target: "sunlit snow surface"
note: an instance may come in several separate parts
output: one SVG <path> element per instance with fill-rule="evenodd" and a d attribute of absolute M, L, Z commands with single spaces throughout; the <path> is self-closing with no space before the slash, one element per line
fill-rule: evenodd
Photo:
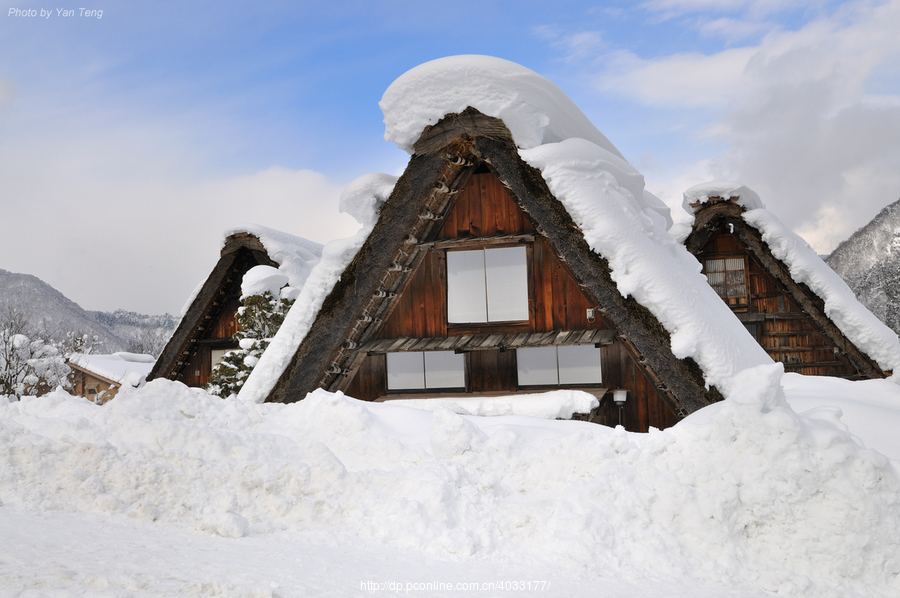
<path fill-rule="evenodd" d="M 897 419 L 900 391 L 893 383 L 843 382 L 830 386 L 819 380 L 786 375 L 789 399 L 810 407 L 850 401 L 863 405 L 848 432 L 833 410 L 819 409 L 806 418 L 789 409 L 781 388 L 781 365 L 755 367 L 737 377 L 729 400 L 698 412 L 670 430 L 641 435 L 585 423 L 516 417 L 477 417 L 364 402 L 321 391 L 289 406 L 220 399 L 163 379 L 123 393 L 103 408 L 61 392 L 0 407 L 0 520 L 12 539 L 0 548 L 0 586 L 13 594 L 26 588 L 95 588 L 113 596 L 186 594 L 291 596 L 356 595 L 358 578 L 387 570 L 409 582 L 423 575 L 419 562 L 433 563 L 433 570 L 457 578 L 467 571 L 488 582 L 492 571 L 551 576 L 571 591 L 538 595 L 610 595 L 596 588 L 618 578 L 610 587 L 658 588 L 666 579 L 692 596 L 709 587 L 732 588 L 747 595 L 765 590 L 805 596 L 893 596 L 900 590 L 900 489 L 895 462 L 855 442 L 854 436 L 890 455 L 900 454 L 900 441 L 881 432 L 886 417 Z M 298 574 L 298 565 L 311 568 L 309 578 Z M 43 538 L 42 525 L 54 530 Z"/>

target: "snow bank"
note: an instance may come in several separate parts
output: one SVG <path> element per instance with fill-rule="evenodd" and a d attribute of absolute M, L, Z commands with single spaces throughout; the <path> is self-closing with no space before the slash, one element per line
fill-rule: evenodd
<path fill-rule="evenodd" d="M 789 596 L 896 596 L 900 571 L 900 480 L 888 459 L 861 447 L 834 417 L 802 417 L 788 409 L 780 385 L 781 365 L 751 369 L 726 386 L 731 399 L 696 413 L 671 429 L 642 436 L 586 423 L 515 417 L 477 418 L 438 409 L 433 413 L 389 404 L 365 403 L 320 390 L 295 404 L 258 404 L 233 398 L 224 400 L 164 379 L 124 392 L 103 408 L 59 391 L 44 397 L 0 405 L 0 498 L 5 506 L 38 511 L 79 511 L 159 522 L 226 537 L 302 534 L 307 540 L 345 535 L 448 558 L 483 558 L 558 568 L 561 576 L 586 579 L 619 576 L 631 579 L 690 578 L 732 587 L 754 586 Z M 877 389 L 900 405 L 900 388 L 888 383 Z"/>
<path fill-rule="evenodd" d="M 520 152 L 524 160 L 541 172 L 551 191 L 563 204 L 581 230 L 590 247 L 609 261 L 613 278 L 622 296 L 631 295 L 654 314 L 670 334 L 673 353 L 680 358 L 691 357 L 701 366 L 708 384 L 721 385 L 729 377 L 746 368 L 771 363 L 767 355 L 709 286 L 696 259 L 671 237 L 662 222 L 648 205 L 641 203 L 643 179 L 630 165 L 597 145 L 582 139 L 570 139 Z"/>
<path fill-rule="evenodd" d="M 463 55 L 437 59 L 418 66 L 405 73 L 388 87 L 379 104 L 385 118 L 385 140 L 395 142 L 402 150 L 412 153 L 413 144 L 418 140 L 426 126 L 434 125 L 447 114 L 460 113 L 470 106 L 489 116 L 503 119 L 518 147 L 527 149 L 546 143 L 577 137 L 588 139 L 618 157 L 623 157 L 612 144 L 556 85 L 533 71 L 510 61 L 488 56 Z"/>
<path fill-rule="evenodd" d="M 68 361 L 82 368 L 118 384 L 125 384 L 136 387 L 143 383 L 155 363 L 155 358 L 151 355 L 122 352 L 104 355 L 96 354 L 73 354 L 68 357 Z"/>
<path fill-rule="evenodd" d="M 525 394 L 502 397 L 479 397 L 475 396 L 451 398 L 403 399 L 392 399 L 389 404 L 432 411 L 439 409 L 447 409 L 458 414 L 485 416 L 517 415 L 547 419 L 570 419 L 574 413 L 586 414 L 599 405 L 598 399 L 593 395 L 586 392 L 574 390 L 560 390 L 543 393 Z"/>

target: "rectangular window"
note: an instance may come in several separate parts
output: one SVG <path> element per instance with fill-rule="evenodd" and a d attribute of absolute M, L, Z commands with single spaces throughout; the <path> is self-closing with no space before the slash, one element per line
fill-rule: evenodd
<path fill-rule="evenodd" d="M 554 386 L 602 384 L 600 350 L 592 345 L 574 345 L 572 346 L 555 346 L 517 349 L 516 354 L 517 359 L 518 381 L 519 386 Z"/>
<path fill-rule="evenodd" d="M 427 352 L 405 352 L 387 353 L 387 384 L 388 390 L 451 389 L 465 388 L 465 362 L 463 354 L 457 354 L 452 351 L 429 351 Z"/>
<path fill-rule="evenodd" d="M 746 281 L 746 263 L 744 257 L 718 258 L 705 260 L 705 273 L 710 284 L 717 294 L 730 304 L 746 305 L 747 290 Z"/>
<path fill-rule="evenodd" d="M 527 258 L 526 248 L 522 246 L 460 251 L 447 251 L 448 321 L 452 323 L 470 323 L 524 321 L 529 320 Z"/>

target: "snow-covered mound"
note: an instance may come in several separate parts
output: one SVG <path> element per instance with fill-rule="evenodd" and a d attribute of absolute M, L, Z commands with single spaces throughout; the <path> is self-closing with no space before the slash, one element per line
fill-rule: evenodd
<path fill-rule="evenodd" d="M 488 397 L 474 396 L 450 398 L 426 398 L 392 399 L 390 404 L 433 411 L 440 409 L 447 409 L 457 414 L 487 416 L 515 415 L 549 419 L 569 419 L 575 414 L 587 414 L 599 405 L 598 399 L 593 395 L 583 391 L 565 389 L 542 393 L 524 394 L 502 397 Z"/>
<path fill-rule="evenodd" d="M 747 371 L 732 382 L 731 400 L 703 409 L 671 429 L 642 436 L 587 423 L 514 417 L 477 418 L 438 409 L 434 413 L 389 404 L 365 403 L 320 390 L 295 404 L 257 404 L 232 398 L 223 400 L 167 380 L 156 380 L 139 389 L 126 390 L 104 408 L 61 392 L 0 406 L 0 498 L 5 506 L 35 511 L 80 511 L 110 517 L 121 515 L 248 541 L 300 533 L 306 540 L 355 536 L 444 558 L 481 559 L 555 567 L 566 578 L 593 580 L 605 577 L 694 579 L 731 588 L 756 587 L 786 595 L 893 597 L 900 588 L 900 480 L 890 460 L 857 444 L 831 411 L 806 417 L 790 411 L 780 386 L 782 366 L 770 365 Z M 900 405 L 900 389 L 891 383 L 864 388 Z"/>
<path fill-rule="evenodd" d="M 495 57 L 475 55 L 463 55 L 437 59 L 418 66 L 405 73 L 388 87 L 379 104 L 384 114 L 385 138 L 409 153 L 425 128 L 436 123 L 448 114 L 462 112 L 470 106 L 489 116 L 500 118 L 509 129 L 518 147 L 525 149 L 574 137 L 587 139 L 620 158 L 621 154 L 570 99 L 553 83 L 533 71 L 515 63 Z"/>
<path fill-rule="evenodd" d="M 289 283 L 289 278 L 278 269 L 265 265 L 260 265 L 252 268 L 245 273 L 242 279 L 241 288 L 241 299 L 255 295 L 262 295 L 267 292 L 273 297 L 278 297 L 282 288 Z"/>

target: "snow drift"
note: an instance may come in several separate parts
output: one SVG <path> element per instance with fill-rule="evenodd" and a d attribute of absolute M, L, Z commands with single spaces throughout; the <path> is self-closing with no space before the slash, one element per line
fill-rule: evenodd
<path fill-rule="evenodd" d="M 162 379 L 122 393 L 104 408 L 59 391 L 46 397 L 0 405 L 0 500 L 34 510 L 86 511 L 169 523 L 227 537 L 293 532 L 320 538 L 346 534 L 443 556 L 550 563 L 565 575 L 585 579 L 621 574 L 632 578 L 683 577 L 720 584 L 755 586 L 793 596 L 895 596 L 900 568 L 900 482 L 890 460 L 857 444 L 831 410 L 798 416 L 785 403 L 779 364 L 751 369 L 734 379 L 730 400 L 702 410 L 670 430 L 639 435 L 585 423 L 513 417 L 464 417 L 443 408 L 430 412 L 393 405 L 365 403 L 319 390 L 295 405 L 265 404 L 216 397 Z M 895 384 L 881 387 L 900 400 Z"/>

